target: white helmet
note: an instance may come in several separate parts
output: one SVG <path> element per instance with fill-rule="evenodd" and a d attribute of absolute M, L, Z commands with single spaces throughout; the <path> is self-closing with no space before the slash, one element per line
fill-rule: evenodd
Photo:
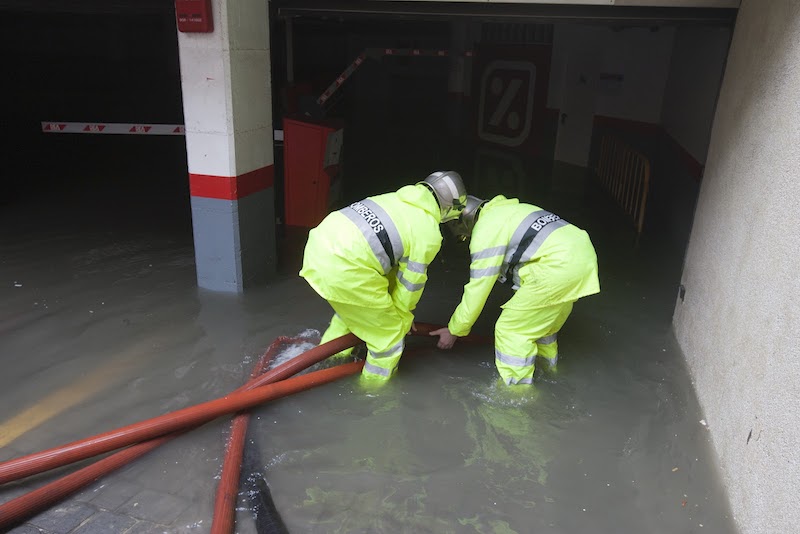
<path fill-rule="evenodd" d="M 461 214 L 460 218 L 466 228 L 469 236 L 470 236 L 477 221 L 482 207 L 487 201 L 468 194 L 465 208 Z"/>
<path fill-rule="evenodd" d="M 427 186 L 434 195 L 439 205 L 441 212 L 441 223 L 457 219 L 466 205 L 467 195 L 461 176 L 456 171 L 438 171 L 431 174 L 421 183 Z"/>
<path fill-rule="evenodd" d="M 487 201 L 468 194 L 465 207 L 461 213 L 458 221 L 454 221 L 449 225 L 452 232 L 458 240 L 465 241 L 470 237 L 479 216 L 481 208 L 485 205 Z"/>

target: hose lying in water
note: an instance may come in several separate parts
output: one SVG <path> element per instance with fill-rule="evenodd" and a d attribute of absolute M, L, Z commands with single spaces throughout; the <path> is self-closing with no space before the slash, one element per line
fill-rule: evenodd
<path fill-rule="evenodd" d="M 235 407 L 225 411 L 227 406 L 237 406 L 224 402 L 245 389 L 255 388 L 285 379 L 334 354 L 358 344 L 360 340 L 354 334 L 348 334 L 339 338 L 318 346 L 250 381 L 229 396 L 150 419 L 88 438 L 0 463 L 0 485 L 65 465 L 191 426 L 202 424 L 226 413 L 241 409 Z M 439 326 L 425 323 L 418 323 L 413 334 L 424 336 Z M 190 422 L 186 422 L 185 417 L 189 417 Z"/>
<path fill-rule="evenodd" d="M 236 414 L 231 424 L 230 436 L 228 440 L 219 483 L 217 487 L 211 532 L 212 534 L 233 532 L 235 521 L 235 515 L 242 461 L 246 436 L 250 417 L 249 413 L 244 412 Z M 278 338 L 270 346 L 265 354 L 254 368 L 251 374 L 251 382 L 267 370 L 278 351 L 278 347 L 288 342 L 297 341 L 298 338 Z"/>
<path fill-rule="evenodd" d="M 223 464 L 222 472 L 219 484 L 217 488 L 211 534 L 231 534 L 234 530 L 236 505 L 239 489 L 239 483 L 246 436 L 249 420 L 249 414 L 240 413 L 236 415 L 232 423 L 230 435 Z M 268 516 L 264 519 L 276 524 L 270 525 L 270 532 L 285 531 L 269 494 L 269 489 L 264 479 L 259 476 L 259 484 L 258 493 L 264 501 L 262 513 Z M 427 336 L 432 331 L 441 328 L 441 326 L 427 323 L 417 323 L 411 334 L 418 336 Z M 471 335 L 464 338 L 468 342 L 485 342 L 487 338 Z"/>
<path fill-rule="evenodd" d="M 61 446 L 0 463 L 0 485 L 114 450 L 119 448 L 205 423 L 227 413 L 235 412 L 284 395 L 319 385 L 318 381 L 327 379 L 328 375 L 322 371 L 315 373 L 312 378 L 298 382 L 299 377 L 288 380 L 284 379 L 330 356 L 355 345 L 360 341 L 354 335 L 348 334 L 319 346 L 273 369 L 245 385 L 250 391 L 239 390 L 221 398 L 192 406 Z M 263 384 L 269 384 L 269 389 L 260 388 Z M 324 370 L 335 374 L 333 368 Z"/>
<path fill-rule="evenodd" d="M 185 432 L 176 432 L 162 437 L 136 444 L 76 472 L 56 480 L 0 506 L 0 526 L 9 526 L 34 514 L 78 491 L 98 479 L 138 458 L 165 443 L 183 434 Z M 305 339 L 280 336 L 270 345 L 254 368 L 253 379 L 269 367 L 283 345 L 297 342 Z M 254 388 L 245 384 L 235 391 L 242 391 Z"/>
<path fill-rule="evenodd" d="M 199 425 L 217 417 L 211 413 L 193 423 L 182 423 L 182 430 L 140 443 L 117 453 L 0 506 L 0 526 L 5 527 L 17 522 L 79 490 L 95 480 L 143 455 L 186 431 L 193 425 Z M 159 426 L 153 428 L 152 423 L 166 423 L 168 429 L 175 414 L 190 415 L 185 413 L 195 410 L 202 410 L 210 405 L 213 409 L 219 401 L 231 400 L 229 396 L 220 399 L 175 412 L 107 433 L 52 449 L 0 463 L 0 484 L 9 482 L 119 448 L 145 438 L 137 437 L 131 438 L 127 433 L 141 426 L 144 434 L 156 431 L 162 434 L 171 431 Z M 236 392 L 254 388 L 280 380 L 299 372 L 332 355 L 355 345 L 360 341 L 355 336 L 349 334 L 311 350 L 281 365 L 239 388 Z M 440 326 L 417 322 L 417 330 L 412 334 L 424 336 Z M 357 372 L 364 364 L 348 364 L 349 372 L 340 376 Z M 486 340 L 477 336 L 468 336 L 464 340 L 482 342 Z M 290 340 L 286 338 L 278 338 L 271 348 Z M 297 392 L 320 384 L 315 383 L 306 387 L 298 387 Z M 285 391 L 267 400 L 295 392 Z M 109 440 L 119 432 L 118 441 Z"/>
<path fill-rule="evenodd" d="M 15 526 L 30 517 L 76 492 L 103 476 L 127 464 L 180 435 L 184 432 L 178 432 L 150 440 L 127 448 L 28 493 L 0 505 L 0 531 L 5 532 L 4 528 Z"/>
<path fill-rule="evenodd" d="M 226 397 L 152 419 L 147 426 L 133 425 L 102 435 L 107 437 L 95 441 L 96 446 L 108 450 L 116 447 L 117 434 L 126 439 L 151 439 L 146 442 L 124 450 L 46 486 L 0 506 L 0 527 L 9 526 L 30 515 L 33 506 L 39 509 L 45 499 L 52 503 L 54 496 L 62 496 L 60 487 L 72 491 L 106 472 L 117 468 L 171 439 L 173 435 L 163 436 L 165 428 L 182 431 L 223 414 L 237 411 L 315 387 L 361 371 L 364 362 L 352 362 L 270 384 L 248 391 L 233 393 Z"/>

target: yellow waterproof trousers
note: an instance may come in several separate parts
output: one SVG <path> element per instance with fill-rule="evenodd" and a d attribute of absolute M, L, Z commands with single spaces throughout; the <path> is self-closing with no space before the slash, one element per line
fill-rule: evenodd
<path fill-rule="evenodd" d="M 495 326 L 495 362 L 498 371 L 505 384 L 532 384 L 537 355 L 544 358 L 552 369 L 556 365 L 558 355 L 557 334 L 571 313 L 574 301 L 533 309 L 518 309 L 504 308 Z"/>
<path fill-rule="evenodd" d="M 367 307 L 352 304 L 329 301 L 335 312 L 330 325 L 323 335 L 320 343 L 324 343 L 351 332 L 366 343 L 368 352 L 362 375 L 367 378 L 379 380 L 387 380 L 395 373 L 404 348 L 405 337 L 411 326 L 412 316 L 404 317 L 396 307 L 390 306 L 385 308 Z M 348 356 L 352 349 L 338 354 Z"/>

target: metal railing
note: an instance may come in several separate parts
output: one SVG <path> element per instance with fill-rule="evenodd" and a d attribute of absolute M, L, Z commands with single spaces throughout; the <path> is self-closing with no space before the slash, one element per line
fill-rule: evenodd
<path fill-rule="evenodd" d="M 602 138 L 595 171 L 603 187 L 610 192 L 615 200 L 631 220 L 637 233 L 637 242 L 642 232 L 650 184 L 650 163 L 648 158 L 614 136 L 607 135 Z"/>

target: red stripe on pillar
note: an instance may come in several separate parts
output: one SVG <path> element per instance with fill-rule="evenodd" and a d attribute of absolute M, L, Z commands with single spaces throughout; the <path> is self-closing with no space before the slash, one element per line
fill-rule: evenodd
<path fill-rule="evenodd" d="M 231 177 L 190 173 L 190 192 L 191 196 L 229 200 L 237 200 L 252 194 L 272 187 L 274 182 L 274 166 L 270 165 L 238 176 Z"/>
<path fill-rule="evenodd" d="M 267 189 L 273 186 L 274 180 L 274 166 L 272 165 L 241 175 L 237 177 L 237 184 L 238 198 L 242 198 L 254 193 Z"/>

